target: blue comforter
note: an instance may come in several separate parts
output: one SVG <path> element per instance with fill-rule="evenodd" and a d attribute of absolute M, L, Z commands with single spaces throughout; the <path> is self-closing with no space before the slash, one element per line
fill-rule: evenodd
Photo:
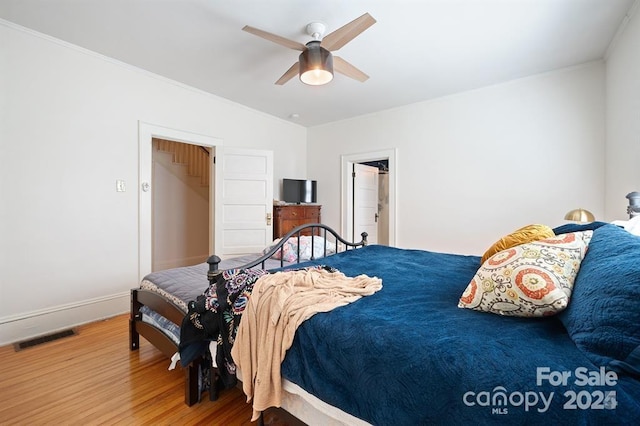
<path fill-rule="evenodd" d="M 470 424 L 634 424 L 640 419 L 640 380 L 624 370 L 612 372 L 608 365 L 596 365 L 589 353 L 577 346 L 558 317 L 531 319 L 508 317 L 457 308 L 459 298 L 480 265 L 480 257 L 399 249 L 380 246 L 370 246 L 340 254 L 314 262 L 332 266 L 351 276 L 363 274 L 383 278 L 383 289 L 352 304 L 312 317 L 300 327 L 282 365 L 283 376 L 326 402 L 375 425 Z M 596 230 L 592 244 L 598 244 L 598 239 Z"/>

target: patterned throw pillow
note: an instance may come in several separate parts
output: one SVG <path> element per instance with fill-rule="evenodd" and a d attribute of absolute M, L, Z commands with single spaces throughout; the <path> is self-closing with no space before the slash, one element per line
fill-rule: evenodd
<path fill-rule="evenodd" d="M 540 224 L 532 224 L 523 227 L 503 237 L 494 243 L 483 255 L 481 261 L 484 263 L 488 258 L 501 251 L 520 245 L 553 237 L 556 235 L 550 227 Z"/>
<path fill-rule="evenodd" d="M 313 245 L 311 236 L 300 236 L 299 241 L 300 248 L 298 249 L 298 237 L 291 237 L 282 245 L 282 250 L 278 250 L 272 255 L 272 259 L 283 260 L 287 262 L 296 262 L 298 257 L 298 250 L 300 254 L 300 261 L 303 261 L 320 258 L 330 255 L 336 252 L 336 246 L 333 242 L 327 241 L 322 237 L 318 236 L 313 236 Z M 278 243 L 281 239 L 277 239 L 271 247 L 263 250 L 263 254 L 270 250 L 272 246 Z"/>
<path fill-rule="evenodd" d="M 485 261 L 475 275 L 460 298 L 458 307 L 510 316 L 537 317 L 552 315 L 565 309 L 569 302 L 574 281 L 594 231 L 583 231 L 563 235 L 513 247 L 495 254 Z"/>

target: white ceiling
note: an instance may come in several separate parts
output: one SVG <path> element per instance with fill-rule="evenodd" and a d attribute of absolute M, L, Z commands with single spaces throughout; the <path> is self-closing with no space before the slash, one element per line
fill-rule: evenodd
<path fill-rule="evenodd" d="M 10 21 L 202 90 L 304 126 L 312 126 L 417 102 L 603 58 L 634 0 L 229 0 L 0 0 L 0 18 Z M 299 53 L 242 31 L 245 24 L 304 43 L 311 39 L 305 32 L 305 25 L 316 20 L 325 23 L 329 33 L 366 12 L 378 21 L 336 53 L 369 75 L 370 79 L 362 83 L 339 74 L 327 86 L 309 87 L 294 78 L 282 87 L 273 84 L 296 60 Z M 296 120 L 289 117 L 294 113 L 300 115 Z"/>

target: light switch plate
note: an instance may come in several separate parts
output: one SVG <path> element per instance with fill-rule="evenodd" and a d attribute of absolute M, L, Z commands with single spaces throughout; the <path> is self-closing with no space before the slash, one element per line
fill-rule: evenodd
<path fill-rule="evenodd" d="M 116 191 L 119 192 L 125 192 L 126 190 L 125 180 L 116 180 Z"/>

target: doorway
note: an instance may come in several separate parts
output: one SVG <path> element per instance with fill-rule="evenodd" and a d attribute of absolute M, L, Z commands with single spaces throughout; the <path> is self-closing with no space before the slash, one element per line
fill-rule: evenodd
<path fill-rule="evenodd" d="M 152 177 L 153 171 L 153 138 L 161 139 L 206 147 L 211 150 L 211 161 L 213 162 L 216 147 L 222 147 L 222 140 L 217 138 L 181 130 L 151 124 L 140 121 L 138 130 L 139 152 L 139 259 L 138 269 L 139 281 L 153 270 L 153 221 L 152 217 L 153 211 L 152 187 L 153 181 Z M 213 253 L 215 238 L 214 232 L 208 232 L 208 252 Z M 210 207 L 208 230 L 214 230 L 214 215 Z M 210 203 L 215 200 L 214 183 L 209 186 Z M 211 173 L 211 179 L 214 179 L 215 173 Z"/>
<path fill-rule="evenodd" d="M 377 200 L 379 204 L 378 208 L 377 244 L 396 246 L 396 187 L 397 149 L 378 151 L 356 154 L 344 155 L 340 158 L 342 163 L 341 172 L 341 190 L 342 194 L 341 221 L 341 232 L 345 236 L 359 240 L 359 234 L 352 237 L 355 233 L 354 228 L 354 212 L 357 208 L 354 204 L 354 189 L 353 174 L 354 164 L 373 165 L 379 170 L 376 177 L 378 181 L 378 198 L 384 197 L 384 200 Z"/>
<path fill-rule="evenodd" d="M 210 149 L 203 146 L 171 141 L 153 137 L 152 168 L 152 226 L 153 230 L 152 271 L 156 271 L 173 268 L 193 265 L 204 262 L 209 255 L 209 242 L 208 235 L 212 235 L 209 218 L 214 204 L 210 191 L 212 166 Z"/>

